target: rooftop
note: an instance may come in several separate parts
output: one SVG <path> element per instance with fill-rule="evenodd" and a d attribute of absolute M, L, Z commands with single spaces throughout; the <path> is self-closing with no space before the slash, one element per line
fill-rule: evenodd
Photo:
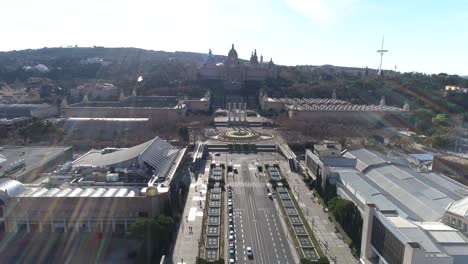
<path fill-rule="evenodd" d="M 408 219 L 428 221 L 437 221 L 441 219 L 447 206 L 453 204 L 457 201 L 463 199 L 468 203 L 468 187 L 467 187 L 444 176 L 436 173 L 426 173 L 422 174 L 405 165 L 397 163 L 393 160 L 386 157 L 383 154 L 365 149 L 359 149 L 347 152 L 344 156 L 357 159 L 356 167 L 344 166 L 346 164 L 336 164 L 339 166 L 330 166 L 332 171 L 339 173 L 339 179 L 347 189 L 363 203 L 373 203 L 384 210 L 394 210 L 398 211 L 400 216 L 408 217 Z M 464 208 L 461 201 L 459 207 L 453 208 Z"/>
<path fill-rule="evenodd" d="M 440 257 L 444 258 L 448 256 L 457 257 L 457 258 L 461 257 L 463 259 L 458 259 L 453 263 L 467 263 L 465 262 L 468 252 L 468 239 L 460 232 L 440 222 L 416 222 L 410 221 L 399 216 L 383 216 L 382 214 L 378 214 L 378 218 L 388 223 L 387 225 L 398 238 L 398 239 L 404 243 L 413 243 L 417 246 L 421 246 L 427 257 L 436 258 Z"/>
<path fill-rule="evenodd" d="M 101 167 L 128 168 L 132 165 L 142 168 L 152 168 L 152 175 L 147 185 L 153 185 L 155 181 L 162 180 L 165 182 L 171 180 L 185 152 L 184 148 L 175 147 L 157 136 L 156 138 L 130 148 L 112 148 L 100 150 L 92 150 L 77 159 L 73 163 L 73 167 Z M 163 185 L 167 186 L 167 184 L 160 184 L 159 186 Z"/>
<path fill-rule="evenodd" d="M 346 101 L 341 100 L 337 99 L 323 98 L 267 98 L 266 100 L 269 102 L 281 102 L 290 107 L 292 107 L 298 110 L 309 111 L 392 111 L 390 112 L 404 111 L 403 109 L 396 107 L 389 106 L 371 105 L 362 105 L 352 104 Z"/>
<path fill-rule="evenodd" d="M 15 180 L 8 179 L 0 182 L 0 198 L 10 197 L 29 197 L 33 198 L 46 197 L 131 197 L 142 196 L 146 190 L 146 188 L 126 186 L 107 186 L 85 187 L 82 188 L 78 187 L 73 187 L 66 185 L 59 187 L 55 187 L 51 188 L 47 187 L 31 187 Z"/>
<path fill-rule="evenodd" d="M 175 96 L 135 96 L 126 98 L 122 101 L 94 101 L 82 102 L 70 105 L 67 107 L 109 107 L 132 108 L 175 108 L 179 106 L 179 97 Z"/>
<path fill-rule="evenodd" d="M 453 214 L 456 215 L 467 218 L 468 216 L 468 197 L 466 197 L 458 201 L 452 203 L 448 205 L 447 210 L 448 212 Z"/>
<path fill-rule="evenodd" d="M 60 147 L 58 146 L 54 147 L 30 146 L 32 147 L 14 146 L 4 146 L 0 148 L 0 153 L 6 160 L 2 162 L 0 159 L 0 176 L 3 175 L 8 174 L 9 177 L 15 178 L 17 175 L 26 173 L 31 170 L 47 162 L 55 157 L 62 154 L 62 153 L 67 150 L 71 147 Z M 17 170 L 13 170 L 16 163 L 19 166 Z M 19 164 L 20 163 L 24 163 L 24 166 Z"/>

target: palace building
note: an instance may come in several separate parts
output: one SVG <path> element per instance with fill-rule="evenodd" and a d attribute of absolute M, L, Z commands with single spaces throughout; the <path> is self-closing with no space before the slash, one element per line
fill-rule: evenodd
<path fill-rule="evenodd" d="M 259 81 L 268 78 L 272 78 L 276 77 L 277 71 L 272 59 L 267 63 L 263 61 L 263 57 L 261 54 L 259 59 L 255 49 L 252 53 L 249 61 L 243 61 L 239 59 L 238 54 L 234 47 L 234 43 L 224 62 L 218 63 L 215 60 L 211 48 L 209 52 L 207 61 L 198 69 L 198 79 L 204 79 L 219 80 L 233 82 L 239 82 L 253 80 Z"/>

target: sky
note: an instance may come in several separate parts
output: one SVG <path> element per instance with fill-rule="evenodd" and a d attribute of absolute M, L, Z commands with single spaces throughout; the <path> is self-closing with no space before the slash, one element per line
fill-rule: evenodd
<path fill-rule="evenodd" d="M 30 49 L 76 45 L 80 46 L 131 47 L 169 51 L 189 51 L 207 53 L 210 48 L 214 54 L 226 56 L 233 42 L 240 58 L 248 59 L 254 49 L 268 61 L 271 57 L 276 64 L 289 65 L 329 65 L 378 68 L 380 56 L 375 50 L 380 49 L 383 35 L 385 39 L 384 48 L 390 51 L 384 55 L 383 68 L 406 72 L 441 73 L 468 75 L 468 0 L 262 0 L 86 0 L 0 0 L 0 51 Z"/>

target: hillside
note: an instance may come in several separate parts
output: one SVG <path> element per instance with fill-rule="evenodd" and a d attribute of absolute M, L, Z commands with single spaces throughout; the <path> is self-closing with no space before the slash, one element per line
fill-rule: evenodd
<path fill-rule="evenodd" d="M 143 76 L 144 80 L 139 91 L 141 94 L 180 95 L 202 95 L 207 87 L 220 85 L 196 81 L 196 68 L 206 60 L 207 54 L 188 52 L 170 52 L 147 50 L 132 48 L 108 48 L 100 47 L 78 48 L 50 48 L 5 52 L 0 52 L 0 81 L 9 84 L 27 82 L 34 77 L 46 78 L 52 87 L 62 87 L 61 91 L 66 94 L 80 83 L 84 81 L 107 80 L 128 91 L 135 86 L 137 76 Z M 383 94 L 386 98 L 387 104 L 401 106 L 408 100 L 412 109 L 424 108 L 429 109 L 435 113 L 462 114 L 468 112 L 468 94 L 445 94 L 444 89 L 445 85 L 456 85 L 468 87 L 468 80 L 456 75 L 449 75 L 444 73 L 429 75 L 418 73 L 400 73 L 386 70 L 383 77 L 378 77 L 375 70 L 358 68 L 340 67 L 330 65 L 316 66 L 303 65 L 291 67 L 279 66 L 279 77 L 260 83 L 249 84 L 250 89 L 265 89 L 270 96 L 307 97 L 330 97 L 333 89 L 336 89 L 338 97 L 352 102 L 374 104 L 378 103 Z M 225 56 L 215 56 L 215 60 L 221 62 Z"/>

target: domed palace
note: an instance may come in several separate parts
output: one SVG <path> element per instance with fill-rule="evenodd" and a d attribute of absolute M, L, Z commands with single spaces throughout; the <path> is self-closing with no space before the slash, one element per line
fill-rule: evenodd
<path fill-rule="evenodd" d="M 198 69 L 198 77 L 201 79 L 224 80 L 223 81 L 237 82 L 253 80 L 263 80 L 267 78 L 275 78 L 277 74 L 277 70 L 271 58 L 267 64 L 263 60 L 262 54 L 259 61 L 256 49 L 251 54 L 250 61 L 241 60 L 238 58 L 238 54 L 232 43 L 232 47 L 228 53 L 228 55 L 224 62 L 217 62 L 210 48 L 208 55 L 206 62 Z"/>

